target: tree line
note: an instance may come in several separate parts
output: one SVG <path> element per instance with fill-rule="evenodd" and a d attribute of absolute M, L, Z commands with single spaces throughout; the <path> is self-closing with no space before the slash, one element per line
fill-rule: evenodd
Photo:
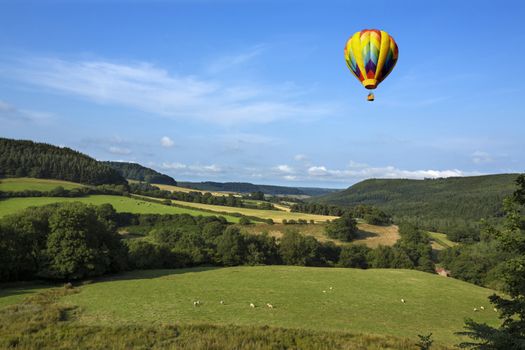
<path fill-rule="evenodd" d="M 423 249 L 424 244 L 430 245 L 419 236 L 420 231 L 406 231 L 396 246 L 372 249 L 361 246 L 340 247 L 331 242 L 322 243 L 310 236 L 305 236 L 294 230 L 287 231 L 280 240 L 265 234 L 256 235 L 243 233 L 238 226 L 229 224 L 222 217 L 193 217 L 187 214 L 169 215 L 117 213 L 110 204 L 95 206 L 74 202 L 29 208 L 19 213 L 0 219 L 0 281 L 11 281 L 38 278 L 57 280 L 78 280 L 131 269 L 175 268 L 203 265 L 230 266 L 237 265 L 278 264 L 312 266 L 379 267 L 415 268 L 431 272 L 433 268 L 427 262 L 427 250 Z M 117 232 L 121 226 L 143 238 L 123 239 Z"/>
<path fill-rule="evenodd" d="M 360 204 L 349 208 L 344 208 L 337 206 L 320 203 L 304 202 L 298 202 L 292 205 L 291 210 L 293 212 L 298 212 L 322 215 L 341 216 L 347 213 L 354 217 L 363 218 L 367 223 L 375 225 L 387 225 L 392 223 L 392 217 L 378 208 L 373 206 Z"/>
<path fill-rule="evenodd" d="M 78 183 L 94 185 L 109 184 L 127 184 L 126 180 L 115 170 L 108 166 L 101 163 L 90 157 L 81 153 L 65 147 L 62 148 L 43 143 L 36 143 L 31 141 L 13 140 L 4 138 L 0 138 L 0 177 L 28 177 L 54 179 L 64 180 Z"/>
<path fill-rule="evenodd" d="M 177 182 L 171 177 L 167 175 L 158 172 L 150 168 L 148 168 L 136 163 L 121 162 L 109 161 L 104 161 L 103 164 L 107 165 L 116 170 L 126 179 L 136 180 L 148 183 L 161 184 L 177 186 Z"/>

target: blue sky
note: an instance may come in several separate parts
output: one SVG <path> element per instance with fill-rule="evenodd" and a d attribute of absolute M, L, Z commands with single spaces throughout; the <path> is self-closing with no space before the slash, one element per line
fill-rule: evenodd
<path fill-rule="evenodd" d="M 524 71 L 521 62 L 525 54 L 523 39 L 524 1 L 262 1 L 0 1 L 0 136 L 35 140 L 75 148 L 98 159 L 140 162 L 181 180 L 242 181 L 269 184 L 342 188 L 369 177 L 423 178 L 525 171 Z M 376 102 L 366 103 L 366 91 L 346 68 L 342 50 L 350 34 L 365 28 L 378 28 L 388 31 L 399 44 L 399 60 L 392 74 L 376 89 Z"/>

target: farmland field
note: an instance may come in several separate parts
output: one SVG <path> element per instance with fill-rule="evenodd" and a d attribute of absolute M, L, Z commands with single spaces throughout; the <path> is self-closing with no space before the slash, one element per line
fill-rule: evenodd
<path fill-rule="evenodd" d="M 212 211 L 232 213 L 239 213 L 248 216 L 254 216 L 265 219 L 271 219 L 275 222 L 279 223 L 283 220 L 294 220 L 303 219 L 308 221 L 313 220 L 316 222 L 324 222 L 327 220 L 332 220 L 338 218 L 335 216 L 327 216 L 312 214 L 292 212 L 277 210 L 268 210 L 233 207 L 212 205 L 208 204 L 196 203 L 173 200 L 171 202 L 178 205 L 189 206 L 198 209 L 212 210 Z"/>
<path fill-rule="evenodd" d="M 240 195 L 238 193 L 230 192 L 215 192 L 205 191 L 177 186 L 160 184 L 152 184 L 152 185 L 157 187 L 161 189 L 161 190 L 165 190 L 173 192 L 199 192 L 204 194 L 205 193 L 210 192 L 212 195 L 217 196 L 226 196 L 230 194 L 238 196 Z"/>
<path fill-rule="evenodd" d="M 158 203 L 153 203 L 123 196 L 101 195 L 93 195 L 89 196 L 74 198 L 49 197 L 13 198 L 5 199 L 0 201 L 0 217 L 17 212 L 31 206 L 40 206 L 58 202 L 81 202 L 87 204 L 100 205 L 106 203 L 110 204 L 119 212 L 141 213 L 148 214 L 189 214 L 195 216 L 201 215 L 204 216 L 223 216 L 229 221 L 235 223 L 239 221 L 239 217 L 211 213 L 194 209 L 183 208 L 163 205 Z"/>
<path fill-rule="evenodd" d="M 397 225 L 383 226 L 372 225 L 362 222 L 358 222 L 358 238 L 350 243 L 346 243 L 338 240 L 329 238 L 325 234 L 325 224 L 308 225 L 288 224 L 275 224 L 273 225 L 261 224 L 249 226 L 242 226 L 243 230 L 253 234 L 258 234 L 263 232 L 267 232 L 271 236 L 279 238 L 288 230 L 296 230 L 305 235 L 314 236 L 317 240 L 325 242 L 331 241 L 338 245 L 347 244 L 363 244 L 373 248 L 379 245 L 385 245 L 392 246 L 400 238 Z"/>
<path fill-rule="evenodd" d="M 58 180 L 47 179 L 25 178 L 6 178 L 4 179 L 0 179 L 0 191 L 22 191 L 26 190 L 43 191 L 49 191 L 59 186 L 63 187 L 65 189 L 71 189 L 85 186 L 80 184 L 66 181 Z"/>
<path fill-rule="evenodd" d="M 83 311 L 79 321 L 87 325 L 113 325 L 135 323 L 157 325 L 169 323 L 186 324 L 228 324 L 244 326 L 262 326 L 267 325 L 288 328 L 324 331 L 342 331 L 356 333 L 384 334 L 415 339 L 417 334 L 432 332 L 437 343 L 452 345 L 460 340 L 454 333 L 462 329 L 464 318 L 468 317 L 493 325 L 497 323 L 497 316 L 489 306 L 487 298 L 493 291 L 457 280 L 411 270 L 374 269 L 370 270 L 281 266 L 259 267 L 201 268 L 174 270 L 156 270 L 131 272 L 99 282 L 82 286 L 80 292 L 62 299 L 66 303 L 80 306 Z M 486 311 L 474 313 L 473 308 L 485 305 Z M 203 304 L 197 308 L 192 304 L 197 299 Z M 265 303 L 271 303 L 275 308 L 268 309 Z M 400 302 L 401 297 L 406 300 L 406 305 Z M 249 303 L 254 303 L 257 307 L 251 308 Z"/>
<path fill-rule="evenodd" d="M 447 235 L 443 233 L 433 232 L 427 231 L 427 232 L 429 236 L 432 241 L 432 245 L 433 249 L 440 250 L 456 246 L 458 243 L 452 241 L 448 239 Z"/>

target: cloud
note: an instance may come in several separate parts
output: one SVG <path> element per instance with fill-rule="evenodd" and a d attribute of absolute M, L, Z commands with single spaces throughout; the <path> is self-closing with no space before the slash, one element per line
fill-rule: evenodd
<path fill-rule="evenodd" d="M 262 44 L 254 46 L 243 52 L 239 53 L 235 55 L 228 55 L 218 59 L 212 63 L 210 65 L 208 68 L 211 73 L 218 73 L 244 64 L 248 62 L 261 55 L 266 49 L 266 45 Z"/>
<path fill-rule="evenodd" d="M 302 154 L 298 154 L 294 156 L 294 160 L 299 161 L 307 161 L 308 159 L 308 157 L 306 155 Z"/>
<path fill-rule="evenodd" d="M 28 123 L 37 122 L 43 122 L 51 120 L 54 116 L 50 113 L 24 109 L 21 109 L 7 102 L 0 100 L 0 120 L 8 122 L 24 122 Z"/>
<path fill-rule="evenodd" d="M 479 151 L 475 151 L 472 155 L 472 162 L 476 164 L 481 164 L 490 163 L 494 161 L 493 157 L 489 154 L 485 152 Z"/>
<path fill-rule="evenodd" d="M 162 147 L 169 148 L 173 146 L 174 145 L 174 141 L 169 137 L 167 136 L 165 136 L 160 139 L 160 144 L 161 142 Z"/>
<path fill-rule="evenodd" d="M 288 165 L 279 165 L 273 168 L 279 172 L 289 174 L 294 173 L 294 169 Z"/>
<path fill-rule="evenodd" d="M 179 176 L 216 176 L 221 174 L 224 172 L 223 168 L 215 164 L 205 165 L 190 165 L 178 162 L 165 162 L 160 166 L 166 170 L 171 170 L 174 175 Z"/>
<path fill-rule="evenodd" d="M 307 169 L 307 174 L 312 178 L 324 178 L 326 181 L 330 179 L 336 181 L 362 180 L 369 178 L 400 178 L 417 179 L 432 178 L 457 177 L 475 175 L 481 174 L 477 172 L 467 172 L 457 169 L 435 170 L 431 169 L 425 170 L 410 170 L 400 169 L 393 166 L 377 167 L 370 167 L 365 164 L 351 163 L 350 167 L 346 169 L 330 169 L 325 166 L 312 166 Z"/>
<path fill-rule="evenodd" d="M 226 81 L 200 78 L 194 75 L 186 75 L 174 74 L 146 62 L 130 63 L 117 63 L 101 60 L 67 60 L 56 58 L 29 58 L 16 61 L 0 61 L 0 71 L 12 78 L 53 91 L 79 96 L 97 103 L 119 105 L 171 118 L 191 119 L 209 122 L 226 124 L 237 123 L 267 123 L 277 120 L 294 118 L 309 119 L 322 117 L 331 113 L 333 109 L 327 105 L 305 102 L 297 99 L 298 93 L 296 86 L 288 84 L 273 86 L 265 86 L 252 82 L 231 84 Z"/>
<path fill-rule="evenodd" d="M 132 153 L 130 149 L 121 147 L 113 146 L 112 146 L 108 148 L 108 151 L 113 154 L 120 155 L 128 155 Z"/>

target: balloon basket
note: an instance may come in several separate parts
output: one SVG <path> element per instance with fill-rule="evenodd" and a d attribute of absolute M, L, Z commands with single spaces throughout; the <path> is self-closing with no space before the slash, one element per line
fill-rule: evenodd
<path fill-rule="evenodd" d="M 373 93 L 369 93 L 367 97 L 367 100 L 370 102 L 374 101 L 375 97 Z"/>

